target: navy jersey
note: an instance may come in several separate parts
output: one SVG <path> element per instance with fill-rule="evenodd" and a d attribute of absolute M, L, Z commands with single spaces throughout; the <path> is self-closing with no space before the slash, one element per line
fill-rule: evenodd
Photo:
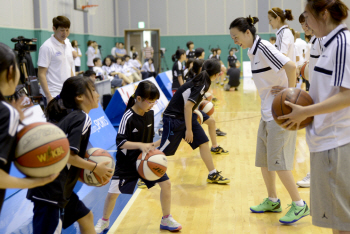
<path fill-rule="evenodd" d="M 240 69 L 238 68 L 231 68 L 227 70 L 227 75 L 229 76 L 229 80 L 228 84 L 233 87 L 237 87 L 240 83 Z"/>
<path fill-rule="evenodd" d="M 81 169 L 71 165 L 67 164 L 65 168 L 61 171 L 58 177 L 52 182 L 43 186 L 31 189 L 29 189 L 27 194 L 27 198 L 33 201 L 41 201 L 56 205 L 60 207 L 65 207 L 69 200 L 79 176 Z M 66 133 L 70 146 L 70 150 L 72 151 L 80 157 L 84 158 L 89 139 L 91 128 L 91 118 L 84 112 L 80 110 L 75 110 L 62 119 L 57 125 L 60 128 Z"/>
<path fill-rule="evenodd" d="M 176 118 L 184 119 L 184 110 L 185 104 L 188 100 L 194 103 L 193 110 L 194 111 L 202 100 L 204 95 L 208 90 L 210 86 L 211 82 L 209 78 L 207 79 L 209 80 L 205 80 L 198 82 L 201 84 L 195 84 L 193 79 L 189 81 L 188 81 L 178 89 L 170 101 L 168 105 L 168 106 L 164 112 L 164 115 Z"/>
<path fill-rule="evenodd" d="M 238 62 L 237 61 L 237 57 L 235 55 L 231 56 L 229 55 L 227 60 L 229 64 L 234 63 Z"/>
<path fill-rule="evenodd" d="M 194 59 L 195 57 L 195 50 L 189 51 L 191 50 L 187 50 L 186 52 L 186 56 L 189 60 L 190 58 Z"/>
<path fill-rule="evenodd" d="M 173 90 L 177 90 L 180 86 L 180 84 L 178 80 L 178 77 L 181 76 L 183 80 L 183 68 L 181 63 L 182 62 L 176 61 L 173 66 L 172 71 L 173 79 L 172 88 Z"/>
<path fill-rule="evenodd" d="M 133 150 L 123 149 L 120 148 L 128 141 L 133 142 L 152 143 L 154 135 L 154 111 L 152 110 L 148 111 L 142 116 L 139 115 L 131 108 L 124 113 L 121 121 L 116 139 L 116 144 L 118 149 L 116 156 L 117 161 L 113 178 L 114 179 L 139 178 L 138 173 L 136 169 L 136 163 L 138 156 L 143 152 L 138 149 Z"/>
<path fill-rule="evenodd" d="M 10 173 L 11 162 L 14 161 L 15 152 L 16 144 L 16 135 L 19 122 L 19 115 L 17 111 L 10 105 L 4 101 L 0 101 L 0 159 L 0 168 L 7 173 Z M 0 212 L 2 207 L 4 199 L 6 189 L 0 189 Z"/>

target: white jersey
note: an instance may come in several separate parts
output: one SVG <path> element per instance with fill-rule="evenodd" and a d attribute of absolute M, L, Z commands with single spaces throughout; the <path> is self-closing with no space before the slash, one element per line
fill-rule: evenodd
<path fill-rule="evenodd" d="M 324 39 L 322 38 L 317 38 L 314 36 L 313 36 L 310 41 L 311 43 L 310 55 L 309 62 L 309 81 L 311 86 L 312 79 L 312 75 L 313 71 L 318 59 L 320 56 L 322 52 L 322 48 L 321 41 Z"/>
<path fill-rule="evenodd" d="M 341 24 L 331 32 L 321 41 L 322 49 L 323 50 L 314 68 L 312 83 L 310 87 L 309 93 L 315 103 L 319 103 L 324 101 L 339 93 L 340 91 L 340 87 L 350 89 L 350 33 L 347 29 L 345 24 Z M 312 152 L 319 152 L 329 150 L 350 143 L 350 106 L 335 112 L 314 116 L 313 123 L 306 128 L 306 139 L 311 153 Z"/>
<path fill-rule="evenodd" d="M 74 59 L 75 66 L 76 66 L 80 67 L 81 65 L 81 59 L 79 56 Z M 78 48 L 78 50 L 75 48 L 72 49 L 76 52 L 77 52 L 78 55 L 82 55 L 80 48 Z"/>
<path fill-rule="evenodd" d="M 262 119 L 265 121 L 269 121 L 273 120 L 271 109 L 272 104 L 274 97 L 270 92 L 273 86 L 279 86 L 288 87 L 288 79 L 285 71 L 282 67 L 291 60 L 284 55 L 273 46 L 269 41 L 263 40 L 257 35 L 253 45 L 248 51 L 248 55 L 251 62 L 251 66 L 253 77 L 254 82 L 258 90 L 261 101 L 261 109 Z"/>
<path fill-rule="evenodd" d="M 91 46 L 89 46 L 86 52 L 87 58 L 87 66 L 92 67 L 94 66 L 93 59 L 94 59 L 96 55 L 95 52 L 95 48 L 94 48 Z"/>
<path fill-rule="evenodd" d="M 297 38 L 294 44 L 295 44 L 296 50 L 298 55 L 296 56 L 299 56 L 299 62 L 297 62 L 298 67 L 299 66 L 303 65 L 303 64 L 305 61 L 304 54 L 305 54 L 307 49 L 307 45 L 306 41 L 302 40 L 301 38 Z"/>
<path fill-rule="evenodd" d="M 283 54 L 287 55 L 287 57 L 289 57 L 291 61 L 296 62 L 296 60 L 294 50 L 294 37 L 291 31 L 287 25 L 283 25 L 276 33 L 276 40 L 275 47 Z"/>

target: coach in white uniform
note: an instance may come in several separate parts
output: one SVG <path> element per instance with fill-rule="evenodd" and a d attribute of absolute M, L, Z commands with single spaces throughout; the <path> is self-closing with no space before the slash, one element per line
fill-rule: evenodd
<path fill-rule="evenodd" d="M 316 37 L 320 38 L 325 36 L 321 43 L 322 47 L 322 52 L 315 65 L 309 93 L 315 104 L 305 107 L 288 103 L 293 109 L 292 113 L 283 117 L 290 126 L 298 124 L 310 116 L 314 116 L 313 123 L 306 128 L 306 138 L 310 151 L 311 181 L 310 199 L 312 210 L 312 223 L 317 226 L 333 229 L 333 233 L 350 233 L 350 186 L 349 182 L 350 174 L 350 159 L 349 155 L 350 147 L 350 44 L 350 33 L 343 21 L 348 17 L 348 8 L 341 0 L 323 0 L 321 1 L 308 1 L 304 13 L 307 24 L 313 30 Z"/>
<path fill-rule="evenodd" d="M 38 77 L 40 82 L 41 88 L 41 92 L 44 97 L 44 104 L 47 100 L 47 104 L 55 97 L 60 94 L 64 81 L 68 79 L 69 77 L 74 76 L 73 69 L 74 65 L 73 54 L 73 49 L 70 42 L 68 38 L 70 30 L 70 21 L 67 17 L 63 16 L 58 16 L 53 18 L 53 28 L 54 34 L 48 39 L 44 43 L 39 49 L 38 68 Z"/>

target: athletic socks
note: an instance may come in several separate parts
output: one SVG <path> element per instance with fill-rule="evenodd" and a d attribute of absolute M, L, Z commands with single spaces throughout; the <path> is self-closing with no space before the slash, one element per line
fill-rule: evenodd
<path fill-rule="evenodd" d="M 280 199 L 276 198 L 273 198 L 269 197 L 269 200 L 273 202 L 276 202 Z"/>
<path fill-rule="evenodd" d="M 299 201 L 293 201 L 297 206 L 302 207 L 304 206 L 304 201 L 302 199 Z"/>
<path fill-rule="evenodd" d="M 102 216 L 102 220 L 105 221 L 109 221 L 109 219 L 104 219 Z"/>
<path fill-rule="evenodd" d="M 217 172 L 217 170 L 215 169 L 211 171 L 210 170 L 209 175 L 210 175 Z"/>

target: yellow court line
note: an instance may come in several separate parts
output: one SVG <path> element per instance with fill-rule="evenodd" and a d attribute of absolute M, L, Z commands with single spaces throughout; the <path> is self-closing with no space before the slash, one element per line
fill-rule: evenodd
<path fill-rule="evenodd" d="M 109 230 L 107 234 L 112 234 L 116 233 L 116 231 L 123 219 L 131 207 L 141 191 L 142 190 L 138 188 L 132 196 L 124 208 L 122 212 L 121 212 L 116 220 L 112 226 Z"/>

